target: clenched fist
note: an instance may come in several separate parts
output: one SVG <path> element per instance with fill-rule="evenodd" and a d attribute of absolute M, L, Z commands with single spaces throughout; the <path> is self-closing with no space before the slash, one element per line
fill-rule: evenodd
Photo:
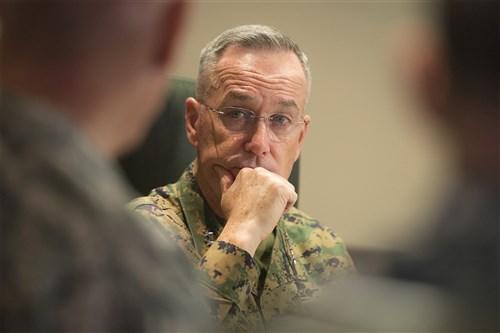
<path fill-rule="evenodd" d="M 248 168 L 241 169 L 235 179 L 232 173 L 216 165 L 215 169 L 219 175 L 222 195 L 221 204 L 222 211 L 227 220 L 226 224 L 218 239 L 238 246 L 248 252 L 253 256 L 260 242 L 270 235 L 284 213 L 293 206 L 297 199 L 294 186 L 281 176 L 260 167 L 254 169 Z"/>

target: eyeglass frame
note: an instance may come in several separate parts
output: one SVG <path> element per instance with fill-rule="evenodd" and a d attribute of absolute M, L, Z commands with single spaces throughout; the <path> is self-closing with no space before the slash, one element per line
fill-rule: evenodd
<path fill-rule="evenodd" d="M 200 103 L 201 106 L 203 106 L 210 111 L 217 114 L 221 116 L 226 116 L 226 113 L 223 112 L 222 109 L 232 108 L 246 111 L 252 115 L 244 119 L 253 118 L 256 122 L 258 119 L 262 119 L 265 123 L 266 124 L 266 128 L 275 135 L 277 134 L 270 129 L 269 128 L 268 121 L 273 119 L 273 117 L 277 115 L 263 116 L 259 116 L 253 111 L 249 109 L 241 107 L 232 106 L 228 106 L 218 110 L 207 105 L 203 103 Z M 307 125 L 311 122 L 305 119 L 303 115 L 302 116 L 302 121 L 293 122 L 291 124 L 296 125 L 304 124 Z M 236 131 L 229 129 L 224 125 L 224 127 L 228 130 L 232 132 L 235 132 L 244 133 L 244 131 L 238 132 L 240 131 Z M 293 121 L 293 117 L 292 116 L 292 121 Z"/>

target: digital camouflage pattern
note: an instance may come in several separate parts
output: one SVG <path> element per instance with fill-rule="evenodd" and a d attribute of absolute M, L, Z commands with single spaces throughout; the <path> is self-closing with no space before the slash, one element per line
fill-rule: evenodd
<path fill-rule="evenodd" d="M 355 268 L 343 242 L 337 235 L 317 221 L 295 208 L 283 215 L 275 230 L 270 263 L 263 284 L 259 284 L 260 269 L 249 253 L 231 244 L 216 240 L 221 230 L 208 230 L 206 220 L 204 202 L 194 178 L 191 165 L 183 174 L 177 183 L 164 186 L 153 190 L 149 196 L 136 199 L 129 204 L 129 208 L 146 217 L 156 225 L 158 230 L 169 240 L 173 237 L 194 265 L 199 269 L 201 281 L 210 299 L 215 301 L 211 303 L 211 312 L 222 324 L 225 329 L 232 331 L 264 331 L 267 322 L 279 315 L 301 309 L 305 301 L 314 299 L 321 285 L 347 273 L 354 272 Z"/>

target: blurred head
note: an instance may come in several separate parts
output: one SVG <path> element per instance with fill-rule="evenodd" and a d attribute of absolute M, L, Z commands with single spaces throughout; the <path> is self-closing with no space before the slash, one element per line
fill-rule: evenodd
<path fill-rule="evenodd" d="M 60 112 L 66 113 L 105 153 L 114 156 L 126 151 L 139 142 L 156 114 L 158 105 L 164 94 L 165 84 L 180 26 L 183 19 L 183 1 L 156 2 L 86 1 L 5 1 L 0 4 L 2 27 L 2 37 L 0 50 L 2 59 L 1 71 L 3 87 L 16 93 L 29 96 L 56 105 Z"/>
<path fill-rule="evenodd" d="M 444 52 L 447 63 L 451 90 L 450 97 L 455 100 L 470 101 L 476 104 L 482 103 L 484 107 L 478 109 L 473 113 L 489 113 L 492 118 L 497 120 L 500 113 L 498 106 L 499 96 L 499 64 L 500 60 L 499 51 L 499 2 L 490 0 L 467 1 L 463 0 L 449 0 L 443 2 L 440 9 L 442 22 Z"/>
<path fill-rule="evenodd" d="M 219 166 L 226 169 L 236 177 L 240 169 L 246 167 L 263 167 L 285 178 L 289 177 L 294 163 L 299 157 L 310 117 L 304 114 L 309 93 L 310 73 L 306 58 L 295 43 L 274 29 L 260 26 L 243 26 L 225 32 L 209 44 L 202 52 L 196 99 L 188 99 L 186 113 L 187 132 L 189 141 L 196 147 L 198 152 L 195 167 L 195 176 L 203 194 L 213 209 L 218 213 L 221 196 L 220 179 L 214 167 Z"/>
<path fill-rule="evenodd" d="M 499 26 L 498 21 L 499 5 L 498 1 L 471 1 L 451 0 L 441 2 L 438 8 L 440 16 L 441 32 L 439 40 L 428 43 L 420 43 L 420 50 L 416 50 L 409 67 L 411 71 L 410 76 L 416 84 L 419 96 L 427 108 L 437 115 L 450 130 L 457 144 L 461 154 L 461 167 L 466 177 L 497 181 L 499 176 L 499 98 L 500 94 L 499 83 Z"/>
<path fill-rule="evenodd" d="M 467 177 L 472 177 L 495 183 L 499 187 L 500 167 L 500 138 L 499 134 L 500 116 L 500 91 L 499 82 L 500 70 L 499 66 L 500 58 L 499 49 L 500 45 L 499 8 L 499 1 L 453 1 L 449 0 L 444 3 L 443 10 L 443 24 L 447 58 L 450 78 L 450 99 L 445 108 L 453 124 L 457 130 L 459 139 L 462 146 L 464 170 Z"/>

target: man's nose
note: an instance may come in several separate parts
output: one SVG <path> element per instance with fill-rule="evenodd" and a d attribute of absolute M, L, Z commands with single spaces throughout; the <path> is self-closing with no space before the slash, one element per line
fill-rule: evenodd
<path fill-rule="evenodd" d="M 249 151 L 258 156 L 262 155 L 266 155 L 270 150 L 270 136 L 271 134 L 267 126 L 267 120 L 262 118 L 256 119 L 253 127 L 253 131 L 250 131 L 248 140 L 245 145 L 245 150 Z"/>

